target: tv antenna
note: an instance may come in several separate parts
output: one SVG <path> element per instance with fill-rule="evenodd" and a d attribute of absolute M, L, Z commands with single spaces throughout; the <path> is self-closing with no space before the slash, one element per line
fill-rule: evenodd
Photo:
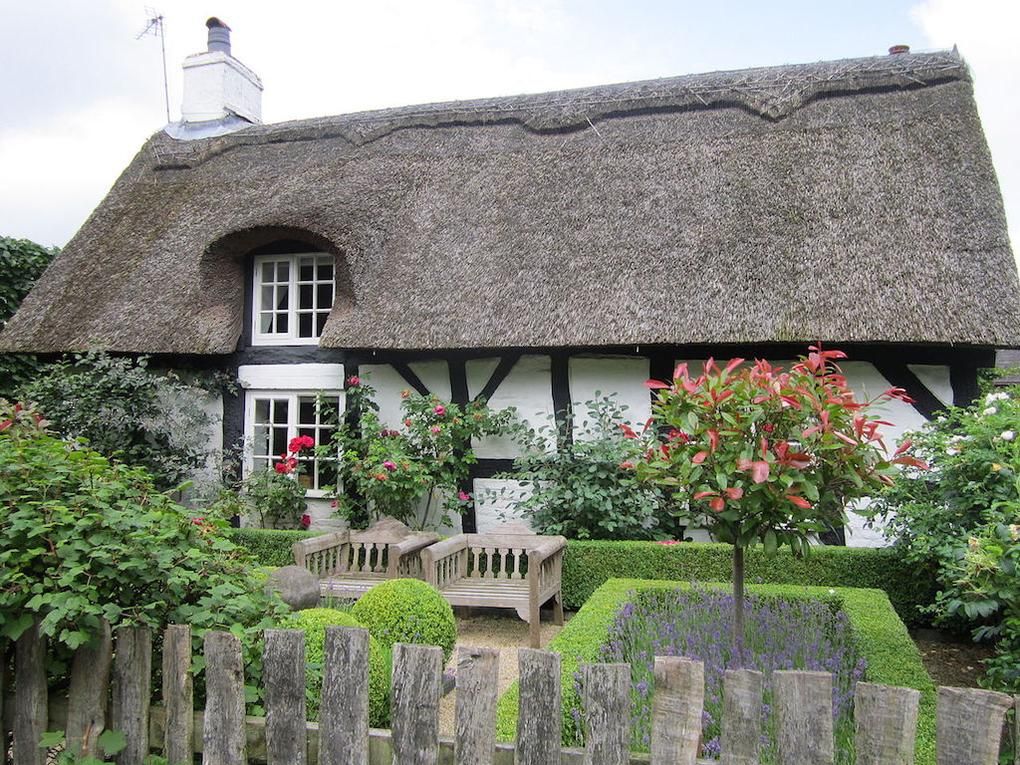
<path fill-rule="evenodd" d="M 171 121 L 168 86 L 165 40 L 165 27 L 164 16 L 158 11 L 150 7 L 146 7 L 147 20 L 145 28 L 136 36 L 136 40 L 148 35 L 152 35 L 159 38 L 161 45 L 163 73 L 163 80 L 167 122 Z"/>

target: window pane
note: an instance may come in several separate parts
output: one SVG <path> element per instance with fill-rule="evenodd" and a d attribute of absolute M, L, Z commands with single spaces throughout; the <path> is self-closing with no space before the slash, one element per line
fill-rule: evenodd
<path fill-rule="evenodd" d="M 253 458 L 253 472 L 260 472 L 269 468 L 271 461 L 266 458 Z"/>
<path fill-rule="evenodd" d="M 281 455 L 287 453 L 288 437 L 288 433 L 287 428 L 274 427 L 272 434 L 272 453 L 275 455 Z"/>
<path fill-rule="evenodd" d="M 315 428 L 311 427 L 312 428 L 299 428 L 298 434 L 302 436 L 307 436 L 313 439 L 316 443 L 317 446 L 319 443 L 317 436 L 317 432 Z"/>
<path fill-rule="evenodd" d="M 286 399 L 273 399 L 273 415 L 272 422 L 279 424 L 286 424 L 288 421 L 288 411 L 289 401 Z"/>
<path fill-rule="evenodd" d="M 316 411 L 315 400 L 304 397 L 299 398 L 299 404 L 298 425 L 314 425 L 316 422 Z"/>
<path fill-rule="evenodd" d="M 271 261 L 262 262 L 261 271 L 261 282 L 270 284 L 274 282 L 275 267 L 275 263 Z"/>
<path fill-rule="evenodd" d="M 284 285 L 277 288 L 275 304 L 275 308 L 278 310 L 287 310 L 288 306 L 288 287 Z"/>
<path fill-rule="evenodd" d="M 336 463 L 332 460 L 319 460 L 318 465 L 317 488 L 327 485 L 336 486 L 337 476 Z"/>
<path fill-rule="evenodd" d="M 333 301 L 333 286 L 331 282 L 326 284 L 320 284 L 316 285 L 317 299 L 317 303 L 316 307 L 320 309 L 331 308 Z"/>
<path fill-rule="evenodd" d="M 276 264 L 277 268 L 276 274 L 278 282 L 289 282 L 289 261 L 281 261 Z"/>
<path fill-rule="evenodd" d="M 288 334 L 289 319 L 288 315 L 285 313 L 278 313 L 276 316 L 276 333 L 281 334 Z"/>
<path fill-rule="evenodd" d="M 313 285 L 299 285 L 299 303 L 298 308 L 301 310 L 308 310 L 314 308 L 313 301 Z"/>
<path fill-rule="evenodd" d="M 268 454 L 269 441 L 268 434 L 268 428 L 263 425 L 257 425 L 254 430 L 253 441 L 253 454 L 256 456 L 264 456 Z"/>
<path fill-rule="evenodd" d="M 299 326 L 298 336 L 303 338 L 312 337 L 314 336 L 312 331 L 313 323 L 313 315 L 310 313 L 302 313 L 298 314 Z"/>
<path fill-rule="evenodd" d="M 314 258 L 300 258 L 299 281 L 312 281 L 314 278 Z"/>
<path fill-rule="evenodd" d="M 259 309 L 270 309 L 274 304 L 274 288 L 271 286 L 262 286 L 260 293 L 260 302 Z"/>
<path fill-rule="evenodd" d="M 273 313 L 261 313 L 260 316 L 259 332 L 263 334 L 268 334 L 273 332 Z"/>
<path fill-rule="evenodd" d="M 328 312 L 320 312 L 316 314 L 316 326 L 315 337 L 320 337 L 322 333 L 325 324 L 328 317 Z"/>
<path fill-rule="evenodd" d="M 269 423 L 270 400 L 268 399 L 255 399 L 255 423 Z"/>
<path fill-rule="evenodd" d="M 318 264 L 318 269 L 317 279 L 321 281 L 326 281 L 333 282 L 333 264 L 332 259 L 322 259 Z"/>

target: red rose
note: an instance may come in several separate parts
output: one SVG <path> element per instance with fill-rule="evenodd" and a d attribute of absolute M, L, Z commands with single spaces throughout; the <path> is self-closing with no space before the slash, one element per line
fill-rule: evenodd
<path fill-rule="evenodd" d="M 306 529 L 310 527 L 312 520 L 310 514 L 305 514 L 301 516 L 300 523 L 301 526 Z"/>

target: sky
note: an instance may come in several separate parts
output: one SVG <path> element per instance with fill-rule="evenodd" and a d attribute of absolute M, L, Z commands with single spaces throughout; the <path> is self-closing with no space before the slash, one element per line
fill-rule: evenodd
<path fill-rule="evenodd" d="M 408 104 L 534 92 L 719 70 L 885 54 L 890 45 L 906 43 L 915 51 L 958 47 L 973 72 L 977 103 L 1002 188 L 1014 243 L 1020 236 L 1020 97 L 1020 0 L 786 0 L 730 2 L 559 0 L 379 0 L 373 2 L 281 0 L 0 0 L 0 234 L 62 247 L 79 228 L 148 137 L 167 123 L 160 42 L 155 36 L 139 37 L 154 9 L 163 16 L 172 121 L 180 118 L 181 64 L 186 55 L 206 50 L 205 20 L 214 14 L 232 27 L 233 54 L 263 79 L 263 121 L 274 122 Z"/>

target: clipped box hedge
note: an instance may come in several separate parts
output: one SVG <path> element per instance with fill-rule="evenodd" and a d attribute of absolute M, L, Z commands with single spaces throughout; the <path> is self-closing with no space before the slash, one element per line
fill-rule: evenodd
<path fill-rule="evenodd" d="M 915 762 L 924 765 L 935 764 L 935 687 L 924 667 L 918 650 L 884 592 L 875 589 L 839 588 L 781 585 L 747 585 L 748 593 L 766 597 L 815 599 L 830 603 L 847 614 L 858 649 L 868 662 L 866 678 L 869 682 L 918 689 L 921 693 Z M 564 696 L 564 724 L 569 713 L 568 695 L 574 693 L 574 677 L 582 664 L 598 662 L 600 648 L 607 641 L 610 628 L 620 608 L 637 592 L 689 587 L 685 582 L 630 579 L 611 579 L 600 586 L 546 648 L 561 655 L 561 685 Z M 499 700 L 497 710 L 497 737 L 501 742 L 515 739 L 519 699 L 519 689 L 516 681 Z M 708 586 L 729 588 L 728 584 L 704 582 Z"/>
<path fill-rule="evenodd" d="M 814 547 L 808 557 L 798 558 L 785 549 L 772 558 L 765 556 L 761 546 L 748 550 L 746 557 L 746 581 L 750 583 L 800 584 L 827 587 L 876 588 L 885 592 L 902 620 L 911 627 L 928 623 L 917 607 L 933 603 L 936 584 L 933 572 L 907 563 L 891 548 Z M 733 549 L 726 544 L 692 543 L 665 545 L 652 542 L 600 541 L 571 540 L 563 560 L 562 580 L 564 606 L 572 611 L 581 608 L 595 590 L 609 579 L 621 577 L 685 581 L 730 581 Z M 316 532 L 251 529 L 235 529 L 230 532 L 235 542 L 249 549 L 263 566 L 281 566 L 293 563 L 291 544 Z"/>

